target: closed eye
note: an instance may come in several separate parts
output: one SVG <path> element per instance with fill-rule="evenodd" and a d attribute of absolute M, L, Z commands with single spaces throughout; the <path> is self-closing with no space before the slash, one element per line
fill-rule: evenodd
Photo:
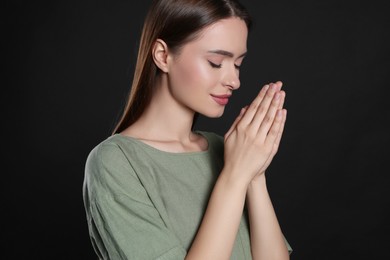
<path fill-rule="evenodd" d="M 208 61 L 211 67 L 214 68 L 221 68 L 222 66 L 222 64 L 216 64 L 210 61 Z"/>
<path fill-rule="evenodd" d="M 217 64 L 210 61 L 208 61 L 211 67 L 214 68 L 222 68 L 222 64 Z M 234 64 L 235 68 L 235 69 L 240 70 L 241 66 L 242 65 L 238 65 Z"/>

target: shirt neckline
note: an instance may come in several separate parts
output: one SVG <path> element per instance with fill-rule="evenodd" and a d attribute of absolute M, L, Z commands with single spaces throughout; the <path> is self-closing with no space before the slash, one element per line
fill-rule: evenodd
<path fill-rule="evenodd" d="M 194 131 L 194 133 L 201 135 L 206 139 L 207 143 L 207 149 L 203 151 L 180 152 L 172 152 L 166 151 L 159 149 L 140 140 L 134 137 L 129 136 L 120 134 L 121 133 L 117 133 L 113 135 L 125 140 L 129 140 L 134 142 L 148 149 L 148 150 L 162 154 L 175 155 L 198 155 L 207 154 L 209 153 L 211 148 L 210 143 L 210 141 L 207 135 L 200 131 Z"/>

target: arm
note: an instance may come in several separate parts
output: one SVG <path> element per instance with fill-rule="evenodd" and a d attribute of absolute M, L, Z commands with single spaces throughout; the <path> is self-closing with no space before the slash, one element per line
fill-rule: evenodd
<path fill-rule="evenodd" d="M 225 165 L 217 181 L 210 198 L 202 223 L 194 240 L 193 244 L 188 252 L 186 259 L 229 259 L 237 233 L 245 202 L 246 193 L 251 182 L 259 172 L 264 172 L 268 166 L 273 157 L 274 145 L 277 139 L 284 120 L 285 113 L 281 112 L 281 92 L 280 94 L 281 82 L 270 86 L 265 86 L 247 109 L 243 109 L 228 132 L 225 136 Z"/>
<path fill-rule="evenodd" d="M 289 259 L 289 253 L 274 210 L 267 188 L 266 181 L 265 172 L 260 172 L 252 181 L 248 187 L 247 194 L 247 205 L 250 225 L 251 247 L 252 255 L 253 259 L 258 260 L 265 259 L 269 260 L 276 259 Z M 271 155 L 265 165 L 268 166 L 278 150 L 283 132 L 286 119 L 286 111 L 283 111 L 283 119 L 276 139 L 273 148 Z M 279 105 L 279 109 L 283 109 L 285 95 L 282 91 L 282 99 Z"/>
<path fill-rule="evenodd" d="M 207 209 L 196 237 L 187 255 L 186 259 L 211 259 L 215 260 L 220 259 L 230 259 L 231 254 L 245 203 L 246 185 L 244 184 L 238 184 L 227 178 L 223 171 L 220 178 L 217 181 L 208 204 Z"/>
<path fill-rule="evenodd" d="M 252 255 L 253 259 L 258 260 L 264 259 L 268 260 L 277 259 L 285 260 L 289 259 L 289 255 L 286 244 L 277 219 L 272 203 L 267 190 L 265 174 L 263 174 L 252 181 L 248 188 L 247 195 L 247 203 L 250 227 L 251 245 Z"/>
<path fill-rule="evenodd" d="M 83 185 L 83 196 L 91 242 L 99 258 L 105 260 L 158 259 L 181 260 L 185 258 L 186 252 L 177 236 L 167 226 L 134 169 L 121 148 L 116 143 L 106 142 L 93 149 L 88 157 L 85 169 L 85 177 Z"/>

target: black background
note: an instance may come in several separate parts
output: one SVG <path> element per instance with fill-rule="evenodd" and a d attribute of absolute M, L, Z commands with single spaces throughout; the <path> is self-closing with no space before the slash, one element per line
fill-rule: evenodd
<path fill-rule="evenodd" d="M 242 85 L 230 102 L 223 117 L 219 119 L 200 118 L 196 128 L 224 134 L 241 108 L 250 102 L 262 85 L 272 81 L 281 80 L 287 93 L 288 120 L 280 150 L 268 171 L 269 189 L 284 233 L 294 250 L 291 260 L 334 259 L 390 259 L 389 244 L 389 151 L 389 119 L 390 25 L 389 2 L 384 0 L 364 1 L 301 1 L 273 0 L 243 1 L 256 21 L 247 42 L 249 51 L 241 72 Z M 140 30 L 149 1 L 99 0 L 89 1 L 6 1 L 2 20 L 4 40 L 5 74 L 1 105 L 5 113 L 2 119 L 4 173 L 2 170 L 3 223 L 2 234 L 6 241 L 1 259 L 96 259 L 89 240 L 81 192 L 86 157 L 91 149 L 109 135 L 122 108 L 131 81 Z"/>

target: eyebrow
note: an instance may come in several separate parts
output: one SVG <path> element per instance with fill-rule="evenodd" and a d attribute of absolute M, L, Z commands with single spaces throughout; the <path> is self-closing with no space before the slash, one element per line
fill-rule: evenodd
<path fill-rule="evenodd" d="M 208 53 L 218 54 L 221 55 L 226 56 L 231 58 L 234 57 L 234 54 L 228 51 L 222 50 L 210 50 L 212 51 L 208 51 Z M 246 51 L 245 53 L 241 54 L 238 58 L 244 57 L 247 53 Z"/>

